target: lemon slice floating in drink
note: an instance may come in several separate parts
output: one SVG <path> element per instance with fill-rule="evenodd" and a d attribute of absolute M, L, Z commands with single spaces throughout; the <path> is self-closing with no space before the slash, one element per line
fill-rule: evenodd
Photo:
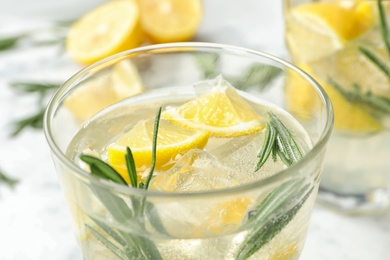
<path fill-rule="evenodd" d="M 108 148 L 108 158 L 109 164 L 113 166 L 122 176 L 125 180 L 129 182 L 129 178 L 127 174 L 125 159 L 126 148 L 127 146 L 131 148 L 137 170 L 143 167 L 150 167 L 152 163 L 152 147 L 153 141 L 154 119 L 152 119 L 144 120 L 140 121 L 129 131 L 120 136 L 113 145 Z M 174 159 L 179 155 L 196 148 L 203 148 L 207 143 L 209 136 L 209 132 L 201 130 L 190 130 L 182 128 L 162 119 L 159 124 L 157 141 L 156 158 L 156 168 L 162 167 L 167 163 Z"/>
<path fill-rule="evenodd" d="M 191 129 L 206 130 L 210 132 L 211 136 L 220 137 L 233 137 L 258 132 L 264 128 L 264 123 L 261 118 L 253 109 L 238 93 L 229 83 L 221 78 L 214 79 L 218 81 L 210 92 L 200 96 L 180 106 L 168 108 L 163 114 L 163 117 L 175 124 L 185 128 Z"/>
<path fill-rule="evenodd" d="M 316 60 L 342 48 L 346 42 L 354 39 L 366 32 L 374 25 L 375 17 L 374 9 L 367 2 L 341 1 L 335 1 L 333 2 L 315 2 L 299 6 L 293 9 L 288 19 L 286 38 L 294 60 L 297 62 L 306 62 Z"/>
<path fill-rule="evenodd" d="M 85 15 L 72 26 L 67 37 L 66 46 L 68 52 L 74 60 L 82 64 L 90 64 L 111 55 L 140 45 L 143 38 L 139 15 L 139 8 L 135 1 L 129 0 L 118 0 L 111 1 L 98 7 Z"/>

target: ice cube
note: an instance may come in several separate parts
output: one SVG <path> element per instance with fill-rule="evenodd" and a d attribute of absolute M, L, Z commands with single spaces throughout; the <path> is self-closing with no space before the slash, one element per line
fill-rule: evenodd
<path fill-rule="evenodd" d="M 171 169 L 159 175 L 153 179 L 151 188 L 167 192 L 188 192 L 207 191 L 226 188 L 238 185 L 239 183 L 233 176 L 233 170 L 223 165 L 214 157 L 205 151 L 197 149 L 194 149 L 183 155 Z"/>

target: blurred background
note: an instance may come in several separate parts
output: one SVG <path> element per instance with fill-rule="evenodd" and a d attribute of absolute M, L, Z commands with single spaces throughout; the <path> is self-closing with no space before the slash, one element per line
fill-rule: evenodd
<path fill-rule="evenodd" d="M 11 0 L 0 0 L 0 245 L 0 260 L 65 260 L 82 259 L 71 231 L 67 209 L 60 190 L 49 150 L 42 131 L 42 120 L 43 112 L 48 100 L 58 86 L 84 66 L 71 58 L 65 47 L 65 41 L 70 27 L 74 22 L 94 8 L 110 1 L 96 0 Z M 202 0 L 203 11 L 199 28 L 190 40 L 231 44 L 257 49 L 288 59 L 284 41 L 284 33 L 282 1 L 253 0 L 228 1 L 224 0 Z M 388 217 L 384 216 L 352 218 L 348 216 L 339 215 L 320 207 L 316 207 L 313 217 L 306 246 L 301 259 L 338 260 L 389 259 L 390 231 L 390 222 Z"/>

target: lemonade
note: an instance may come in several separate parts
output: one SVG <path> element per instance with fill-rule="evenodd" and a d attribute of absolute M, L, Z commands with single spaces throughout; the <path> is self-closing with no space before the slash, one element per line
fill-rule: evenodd
<path fill-rule="evenodd" d="M 335 130 L 330 142 L 325 169 L 320 188 L 320 200 L 331 207 L 348 212 L 374 212 L 390 208 L 390 183 L 389 164 L 385 155 L 389 153 L 390 141 L 389 123 L 390 102 L 390 1 L 359 0 L 304 1 L 285 0 L 286 41 L 293 61 L 299 66 L 317 79 L 330 96 L 335 109 Z M 310 95 L 301 97 L 301 102 L 293 104 L 297 112 L 305 110 L 310 104 Z M 291 80 L 290 85 L 300 84 Z M 300 92 L 307 92 L 302 86 Z"/>
<path fill-rule="evenodd" d="M 285 62 L 255 51 L 217 44 L 185 43 L 150 46 L 136 49 L 91 66 L 70 79 L 53 99 L 47 113 L 46 133 L 55 155 L 54 160 L 72 217 L 74 228 L 84 259 L 298 259 L 303 248 L 311 212 L 317 193 L 326 143 L 332 127 L 332 109 L 327 97 L 307 75 Z M 101 104 L 101 96 L 95 100 L 90 83 L 105 77 L 108 89 L 117 90 L 110 78 L 117 73 L 116 66 L 124 61 L 132 63 L 136 69 L 132 68 L 127 76 L 137 78 L 135 88 L 142 84 L 142 92 L 132 96 L 128 96 L 102 107 L 87 119 L 73 104 L 81 104 L 85 101 Z M 316 106 L 311 109 L 314 116 L 309 123 L 293 117 L 284 105 L 284 87 L 287 75 L 295 74 L 311 85 Z M 230 83 L 244 71 L 257 65 L 280 70 L 279 77 L 261 87 Z M 205 78 L 195 56 L 217 54 L 223 63 L 215 65 L 219 76 Z M 90 95 L 79 91 L 85 89 L 91 91 Z M 74 100 L 69 107 L 68 99 Z"/>

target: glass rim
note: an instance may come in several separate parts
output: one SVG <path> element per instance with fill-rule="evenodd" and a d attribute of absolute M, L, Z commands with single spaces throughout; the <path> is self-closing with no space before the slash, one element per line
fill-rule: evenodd
<path fill-rule="evenodd" d="M 289 173 L 297 171 L 323 150 L 332 132 L 334 119 L 333 108 L 330 99 L 321 85 L 308 74 L 291 63 L 275 56 L 258 50 L 226 44 L 199 42 L 181 42 L 175 43 L 155 44 L 132 49 L 115 54 L 85 67 L 74 74 L 67 80 L 62 85 L 51 98 L 47 106 L 44 116 L 44 133 L 52 153 L 70 170 L 70 174 L 74 175 L 78 178 L 83 180 L 113 191 L 125 194 L 151 197 L 162 198 L 205 197 L 212 196 L 227 195 L 260 188 L 276 182 L 280 179 L 292 174 Z M 266 178 L 256 181 L 236 186 L 216 190 L 193 192 L 165 192 L 154 190 L 145 190 L 119 184 L 96 177 L 79 167 L 62 152 L 57 143 L 52 133 L 52 120 L 59 105 L 59 102 L 68 88 L 81 77 L 98 66 L 125 56 L 137 53 L 142 53 L 155 50 L 160 51 L 157 53 L 164 53 L 160 50 L 166 50 L 173 49 L 172 52 L 177 52 L 178 48 L 189 49 L 187 48 L 205 49 L 217 51 L 227 51 L 231 53 L 245 53 L 258 56 L 265 58 L 294 71 L 300 75 L 316 89 L 323 102 L 326 109 L 326 122 L 318 141 L 311 148 L 299 161 L 288 167 Z"/>

